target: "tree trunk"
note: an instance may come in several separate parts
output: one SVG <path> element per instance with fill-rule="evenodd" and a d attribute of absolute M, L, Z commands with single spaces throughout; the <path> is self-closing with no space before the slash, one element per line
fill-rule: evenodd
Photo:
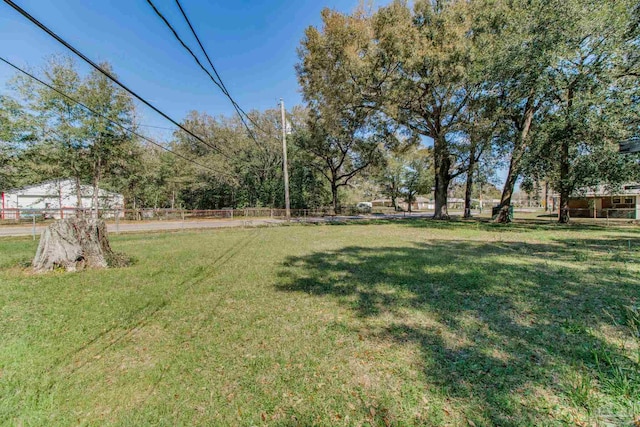
<path fill-rule="evenodd" d="M 568 139 L 564 138 L 562 142 L 561 152 L 560 177 L 560 207 L 558 221 L 564 224 L 568 223 L 570 219 L 569 208 L 570 187 L 568 183 L 569 177 L 569 144 Z"/>
<path fill-rule="evenodd" d="M 99 170 L 98 170 L 95 175 L 93 181 L 93 210 L 94 212 L 93 217 L 97 219 L 98 218 L 99 208 L 98 204 L 99 204 L 98 190 L 99 186 L 100 174 Z"/>
<path fill-rule="evenodd" d="M 549 192 L 549 184 L 548 180 L 546 181 L 545 182 L 545 197 L 544 204 L 545 212 L 548 212 L 549 210 L 548 198 Z"/>
<path fill-rule="evenodd" d="M 84 215 L 82 211 L 83 207 L 82 200 L 82 195 L 80 179 L 77 175 L 75 178 L 76 190 L 76 195 L 77 199 L 76 203 L 77 211 L 76 216 L 80 217 Z"/>
<path fill-rule="evenodd" d="M 53 223 L 43 231 L 35 257 L 32 263 L 34 270 L 38 272 L 50 271 L 59 268 L 63 268 L 67 271 L 75 271 L 87 268 L 105 268 L 109 266 L 126 265 L 124 258 L 114 253 L 109 245 L 105 223 L 101 220 L 90 218 L 68 218 Z"/>
<path fill-rule="evenodd" d="M 466 183 L 465 193 L 464 208 L 464 213 L 463 217 L 466 219 L 471 218 L 472 189 L 473 185 L 473 179 L 472 175 L 468 172 Z"/>
<path fill-rule="evenodd" d="M 527 106 L 525 110 L 524 119 L 520 127 L 519 137 L 512 154 L 508 173 L 499 206 L 500 210 L 495 222 L 506 223 L 510 221 L 509 214 L 509 210 L 514 190 L 515 184 L 518 178 L 521 160 L 526 150 L 528 136 L 535 111 L 533 104 L 533 95 L 531 95 L 527 102 Z"/>
<path fill-rule="evenodd" d="M 463 218 L 471 218 L 471 203 L 473 184 L 473 175 L 476 161 L 475 156 L 476 155 L 475 144 L 472 144 L 470 151 L 469 165 L 467 173 L 466 185 L 465 189 L 464 210 Z"/>
<path fill-rule="evenodd" d="M 518 173 L 515 171 L 517 162 L 514 160 L 514 156 L 512 156 L 508 173 L 503 190 L 501 200 L 499 206 L 500 210 L 496 219 L 496 222 L 502 223 L 506 223 L 510 222 L 509 211 L 516 181 L 518 177 Z"/>
<path fill-rule="evenodd" d="M 60 219 L 64 219 L 64 213 L 62 197 L 62 192 L 61 183 L 62 182 L 58 181 L 58 197 L 60 213 Z"/>
<path fill-rule="evenodd" d="M 568 223 L 570 219 L 569 208 L 569 199 L 571 191 L 571 186 L 569 182 L 570 167 L 569 150 L 569 142 L 573 135 L 573 126 L 570 114 L 572 109 L 573 95 L 573 86 L 572 84 L 568 86 L 567 101 L 567 126 L 566 131 L 561 143 L 560 168 L 560 205 L 558 221 L 564 224 Z"/>
<path fill-rule="evenodd" d="M 334 212 L 335 215 L 340 214 L 340 209 L 338 193 L 338 187 L 334 184 L 336 183 L 332 183 L 331 186 L 332 196 L 332 200 Z"/>
<path fill-rule="evenodd" d="M 511 205 L 511 198 L 518 178 L 521 160 L 527 147 L 527 138 L 533 117 L 534 110 L 531 110 L 526 118 L 518 139 L 518 144 L 514 147 L 509 164 L 509 171 L 507 174 L 507 179 L 502 190 L 502 196 L 500 200 L 500 211 L 496 220 L 496 222 L 505 223 L 510 222 L 509 213 L 509 208 Z"/>
<path fill-rule="evenodd" d="M 434 195 L 435 203 L 435 209 L 433 219 L 448 220 L 449 218 L 447 206 L 447 195 L 450 179 L 450 172 L 451 162 L 444 138 L 441 137 L 434 139 L 434 155 L 435 185 Z"/>

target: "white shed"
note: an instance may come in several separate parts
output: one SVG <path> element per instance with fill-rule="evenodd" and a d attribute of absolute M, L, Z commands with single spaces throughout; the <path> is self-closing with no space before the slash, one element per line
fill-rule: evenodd
<path fill-rule="evenodd" d="M 18 219 L 22 215 L 29 215 L 37 212 L 31 210 L 46 210 L 47 215 L 56 218 L 71 214 L 79 207 L 86 209 L 94 209 L 93 186 L 80 184 L 80 204 L 78 204 L 78 190 L 75 180 L 69 179 L 48 181 L 21 188 L 4 191 L 0 193 L 1 199 L 1 219 Z M 98 210 L 112 210 L 124 208 L 124 196 L 98 188 Z"/>

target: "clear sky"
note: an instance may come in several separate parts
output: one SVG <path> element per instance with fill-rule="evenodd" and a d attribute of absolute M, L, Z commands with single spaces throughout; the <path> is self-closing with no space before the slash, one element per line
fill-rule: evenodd
<path fill-rule="evenodd" d="M 20 6 L 95 62 L 109 61 L 121 81 L 177 121 L 181 121 L 189 111 L 196 110 L 215 115 L 233 115 L 234 111 L 230 103 L 197 65 L 144 0 L 13 0 Z M 350 13 L 358 6 L 360 0 L 180 0 L 183 6 L 229 91 L 245 111 L 274 108 L 282 97 L 288 107 L 302 103 L 294 67 L 298 60 L 297 49 L 307 27 L 321 25 L 320 11 L 326 7 Z M 14 63 L 38 74 L 47 57 L 54 54 L 73 54 L 6 4 L 0 0 L 0 55 Z M 197 45 L 173 0 L 152 0 L 197 54 Z M 139 106 L 141 124 L 171 128 L 172 124 L 144 106 Z M 0 63 L 0 91 L 6 91 L 6 82 L 16 73 L 5 64 Z M 172 131 L 143 127 L 145 133 L 160 140 L 169 140 Z M 90 67 L 77 58 L 78 69 L 87 73 Z M 388 4 L 388 0 L 374 0 L 373 5 Z M 498 175 L 504 180 L 505 171 L 499 170 Z"/>
<path fill-rule="evenodd" d="M 172 35 L 145 0 L 14 0 L 17 4 L 96 62 L 109 61 L 123 82 L 179 122 L 192 110 L 205 111 L 213 115 L 233 113 L 232 106 Z M 294 68 L 297 61 L 297 49 L 306 27 L 320 24 L 320 12 L 325 6 L 350 13 L 357 5 L 357 0 L 180 0 L 183 6 L 229 91 L 245 111 L 276 107 L 279 99 L 284 98 L 287 107 L 302 103 Z M 54 54 L 73 54 L 6 4 L 0 1 L 0 56 L 38 73 L 47 56 Z M 173 0 L 153 0 L 155 4 L 196 52 L 197 45 Z M 169 127 L 170 123 L 141 106 L 142 123 Z M 16 73 L 5 64 L 0 64 L 0 90 L 6 91 L 6 81 Z M 89 70 L 79 58 L 77 62 L 81 71 Z"/>

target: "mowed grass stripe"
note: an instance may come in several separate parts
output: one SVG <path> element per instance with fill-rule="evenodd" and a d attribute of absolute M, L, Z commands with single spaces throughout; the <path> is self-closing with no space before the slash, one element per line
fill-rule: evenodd
<path fill-rule="evenodd" d="M 184 296 L 197 285 L 212 278 L 218 272 L 214 269 L 221 267 L 256 236 L 256 230 L 241 233 L 236 237 L 238 241 L 226 246 L 216 247 L 214 242 L 215 257 L 211 258 L 211 264 L 207 261 L 193 270 L 190 275 L 182 277 L 181 281 L 167 289 L 167 293 L 157 294 L 157 298 L 151 299 L 141 306 L 135 306 L 127 312 L 121 314 L 111 327 L 105 329 L 79 347 L 55 359 L 53 363 L 43 368 L 41 372 L 34 372 L 29 376 L 41 382 L 36 386 L 37 390 L 36 395 L 42 394 L 61 384 L 63 389 L 66 382 L 70 377 L 89 363 L 101 358 L 103 353 L 128 336 L 134 331 L 149 322 L 150 318 L 169 306 L 177 299 Z M 65 275 L 55 274 L 45 278 L 50 279 L 64 277 Z M 46 277 L 44 276 L 26 277 L 31 280 Z M 138 240 L 138 236 L 134 236 L 125 240 Z M 155 243 L 159 240 L 152 236 L 151 241 Z M 125 272 L 129 269 L 122 269 L 119 273 Z M 93 351 L 96 346 L 100 347 L 97 351 Z M 156 273 L 150 276 L 155 279 Z M 128 283 L 136 283 L 133 279 Z M 164 249 L 170 252 L 170 248 Z M 104 272 L 92 272 L 99 274 Z"/>
<path fill-rule="evenodd" d="M 36 250 L 30 242 L 18 239 L 0 241 L 0 331 L 5 340 L 0 350 L 0 420 L 8 424 L 171 425 L 462 425 L 563 425 L 574 423 L 631 423 L 638 412 L 637 342 L 628 333 L 624 308 L 638 303 L 640 235 L 636 228 L 558 227 L 522 223 L 510 228 L 479 223 L 441 223 L 422 220 L 398 223 L 277 227 L 260 229 L 113 236 L 113 248 L 138 257 L 137 263 L 127 269 L 33 276 L 18 267 Z M 61 368 L 41 375 L 56 360 L 65 360 L 70 350 L 80 348 L 111 327 L 120 334 L 107 333 Z M 157 307 L 180 289 L 180 294 L 135 328 L 143 307 Z"/>
<path fill-rule="evenodd" d="M 211 265 L 206 268 L 202 268 L 194 277 L 187 278 L 176 287 L 155 306 L 150 303 L 137 312 L 131 314 L 129 324 L 123 330 L 116 333 L 115 326 L 99 334 L 83 346 L 62 358 L 51 366 L 49 370 L 81 352 L 89 352 L 89 356 L 83 357 L 85 362 L 75 362 L 70 370 L 63 375 L 63 380 L 80 369 L 93 359 L 98 358 L 110 348 L 150 322 L 160 311 L 165 310 L 178 300 L 189 296 L 189 292 L 206 280 L 210 280 L 217 273 L 216 269 L 221 267 L 255 238 L 256 234 L 248 236 L 242 236 L 237 243 L 214 259 Z M 96 351 L 91 351 L 91 347 L 102 341 L 108 342 Z M 124 325 L 120 325 L 121 330 Z"/>

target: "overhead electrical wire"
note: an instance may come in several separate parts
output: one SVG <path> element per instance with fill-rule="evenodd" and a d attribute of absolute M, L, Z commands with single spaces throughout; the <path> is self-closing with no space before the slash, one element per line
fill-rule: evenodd
<path fill-rule="evenodd" d="M 155 13 L 164 23 L 169 29 L 177 40 L 188 52 L 193 58 L 197 64 L 208 76 L 212 81 L 230 101 L 240 118 L 243 125 L 246 129 L 250 137 L 260 148 L 264 149 L 256 138 L 254 133 L 246 122 L 245 117 L 258 129 L 267 135 L 270 134 L 263 129 L 244 111 L 230 94 L 205 49 L 180 3 L 177 0 L 176 2 L 192 33 L 196 39 L 208 62 L 218 79 L 212 75 L 210 71 L 206 69 L 200 60 L 190 47 L 183 40 L 168 20 L 155 5 L 152 0 L 146 0 Z"/>
<path fill-rule="evenodd" d="M 201 143 L 229 159 L 231 158 L 218 147 L 209 143 L 163 112 L 141 96 L 128 87 L 85 55 L 71 45 L 54 32 L 23 9 L 11 0 L 2 0 L 19 13 L 48 34 L 53 38 L 86 62 L 99 72 L 108 78 L 148 107 L 172 123 L 190 136 L 194 138 Z"/>
<path fill-rule="evenodd" d="M 222 174 L 228 176 L 233 176 L 225 172 L 220 171 L 200 163 L 181 154 L 169 149 L 147 137 L 96 111 L 85 104 L 44 81 L 2 57 L 0 57 L 0 60 L 11 67 L 51 90 L 82 107 L 93 114 L 106 120 L 126 131 L 170 153 L 202 168 L 207 169 L 218 174 Z"/>
<path fill-rule="evenodd" d="M 165 130 L 175 131 L 177 129 L 173 128 L 165 127 L 152 125 L 144 124 L 137 124 L 137 126 L 152 128 L 158 129 Z"/>
<path fill-rule="evenodd" d="M 242 113 L 243 112 L 231 96 L 221 80 L 219 81 L 204 67 L 200 60 L 179 35 L 175 29 L 164 15 L 159 10 L 151 0 L 147 0 L 147 2 L 156 14 L 170 30 L 179 43 L 184 47 L 193 58 L 201 69 L 207 74 L 212 81 L 223 93 L 228 98 L 229 98 L 234 108 L 238 114 L 244 127 L 246 128 L 250 137 L 258 146 L 262 148 L 256 138 L 253 132 L 248 126 Z M 219 76 L 214 68 L 214 72 Z"/>
<path fill-rule="evenodd" d="M 182 39 L 174 28 L 171 24 L 166 18 L 159 10 L 151 0 L 147 0 L 147 2 L 156 14 L 164 23 L 170 30 L 173 34 L 173 35 L 179 42 L 189 53 L 204 72 L 208 74 L 211 80 L 226 94 L 226 90 L 209 72 L 203 65 L 199 59 L 191 49 Z"/>
<path fill-rule="evenodd" d="M 258 125 L 240 106 L 231 95 L 225 85 L 220 75 L 214 65 L 212 61 L 187 15 L 179 0 L 175 0 L 178 7 L 181 13 L 189 27 L 208 63 L 211 67 L 219 81 L 225 94 L 230 100 L 234 106 L 239 115 L 243 115 L 258 129 L 265 133 L 268 133 Z"/>

